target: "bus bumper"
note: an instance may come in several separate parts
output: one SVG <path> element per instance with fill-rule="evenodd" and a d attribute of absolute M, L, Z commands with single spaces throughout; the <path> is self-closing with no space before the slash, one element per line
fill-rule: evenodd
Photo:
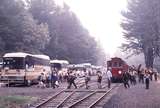
<path fill-rule="evenodd" d="M 1 76 L 0 79 L 1 82 L 6 83 L 19 84 L 24 84 L 25 82 L 25 80 L 23 76 Z"/>

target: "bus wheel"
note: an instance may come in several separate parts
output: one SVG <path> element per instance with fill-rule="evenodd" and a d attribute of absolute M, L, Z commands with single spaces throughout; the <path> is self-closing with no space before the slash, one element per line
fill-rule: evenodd
<path fill-rule="evenodd" d="M 25 80 L 25 85 L 27 86 L 31 86 L 31 80 Z"/>

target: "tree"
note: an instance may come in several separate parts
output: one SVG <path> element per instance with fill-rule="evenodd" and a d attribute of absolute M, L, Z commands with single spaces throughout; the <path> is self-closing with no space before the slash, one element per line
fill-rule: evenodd
<path fill-rule="evenodd" d="M 35 19 L 40 23 L 47 23 L 49 28 L 50 34 L 51 39 L 45 50 L 43 52 L 48 55 L 53 59 L 66 59 L 70 61 L 72 63 L 78 63 L 89 62 L 95 64 L 96 64 L 99 57 L 96 56 L 100 55 L 100 48 L 94 38 L 90 36 L 88 31 L 83 27 L 78 19 L 74 13 L 70 11 L 69 7 L 65 4 L 64 3 L 64 7 L 60 7 L 56 6 L 53 0 L 31 0 L 31 1 L 27 3 L 29 4 L 29 9 Z"/>
<path fill-rule="evenodd" d="M 133 55 L 134 54 L 144 53 L 146 67 L 153 67 L 154 58 L 159 55 L 159 38 L 159 32 L 160 28 L 159 24 L 160 16 L 160 5 L 158 5 L 160 2 L 159 0 L 129 0 L 128 5 L 128 9 L 127 11 L 123 11 L 122 14 L 123 15 L 125 19 L 123 21 L 121 25 L 124 30 L 124 35 L 127 41 L 128 42 L 122 45 L 124 51 L 132 51 Z"/>
<path fill-rule="evenodd" d="M 0 36 L 1 46 L 0 50 L 2 51 L 1 54 L 8 52 L 22 51 L 27 52 L 33 53 L 40 52 L 45 46 L 49 41 L 49 33 L 48 28 L 46 24 L 37 24 L 37 23 L 33 18 L 32 16 L 24 6 L 23 2 L 20 0 L 2 0 L 0 6 Z"/>

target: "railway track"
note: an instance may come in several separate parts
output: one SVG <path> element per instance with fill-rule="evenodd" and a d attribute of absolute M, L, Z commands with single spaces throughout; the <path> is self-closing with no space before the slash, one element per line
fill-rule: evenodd
<path fill-rule="evenodd" d="M 30 107 L 28 108 L 39 108 L 39 106 L 40 106 L 46 103 L 46 102 L 51 100 L 56 97 L 62 93 L 66 90 L 68 89 L 64 88 L 60 88 L 62 89 L 58 92 L 53 94 L 47 95 L 42 96 L 42 97 L 35 102 L 33 103 L 35 104 L 30 105 Z M 79 88 L 83 88 L 81 87 L 85 86 L 84 81 L 82 80 L 80 80 L 75 83 L 77 83 L 77 87 Z M 55 92 L 55 91 L 54 90 L 54 92 Z"/>
<path fill-rule="evenodd" d="M 116 85 L 115 85 L 110 89 L 106 90 L 106 85 L 105 85 L 101 88 L 103 89 L 89 90 L 80 90 L 76 89 L 72 90 L 64 89 L 52 96 L 44 101 L 33 107 L 31 108 L 91 108 L 93 107 L 100 101 L 115 88 L 118 86 Z"/>
<path fill-rule="evenodd" d="M 107 95 L 114 89 L 120 85 L 114 85 L 113 87 L 107 90 L 102 91 L 100 90 L 96 90 L 92 92 L 84 97 L 80 99 L 76 102 L 67 107 L 68 108 L 93 108 Z M 104 106 L 98 106 L 102 108 Z"/>

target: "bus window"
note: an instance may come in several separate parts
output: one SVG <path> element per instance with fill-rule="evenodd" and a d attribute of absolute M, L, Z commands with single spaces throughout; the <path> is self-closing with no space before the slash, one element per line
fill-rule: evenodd
<path fill-rule="evenodd" d="M 24 58 L 15 57 L 11 58 L 12 57 L 8 58 L 3 58 L 3 68 L 16 69 L 24 69 Z"/>
<path fill-rule="evenodd" d="M 55 63 L 51 64 L 52 68 L 55 68 L 59 70 L 63 67 L 62 66 L 60 63 Z"/>
<path fill-rule="evenodd" d="M 26 56 L 25 62 L 26 70 L 29 71 L 33 71 L 34 66 L 34 62 L 32 58 L 28 56 L 27 58 Z"/>

